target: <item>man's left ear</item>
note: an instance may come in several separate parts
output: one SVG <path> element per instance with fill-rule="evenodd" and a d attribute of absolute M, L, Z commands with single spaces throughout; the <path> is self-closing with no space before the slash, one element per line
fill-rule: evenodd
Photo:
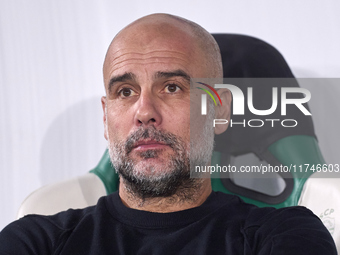
<path fill-rule="evenodd" d="M 216 106 L 215 107 L 215 119 L 219 119 L 228 120 L 227 124 L 216 124 L 214 128 L 215 135 L 216 134 L 220 134 L 224 132 L 225 132 L 229 125 L 230 120 L 231 102 L 232 100 L 231 93 L 228 89 L 225 88 L 217 90 L 222 102 L 222 106 L 220 103 Z"/>

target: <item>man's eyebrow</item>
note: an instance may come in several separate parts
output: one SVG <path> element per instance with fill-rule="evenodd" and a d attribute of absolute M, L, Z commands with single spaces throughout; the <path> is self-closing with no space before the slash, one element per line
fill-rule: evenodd
<path fill-rule="evenodd" d="M 157 79 L 158 78 L 168 78 L 177 77 L 181 77 L 190 82 L 190 77 L 187 73 L 180 69 L 177 70 L 168 72 L 162 72 L 160 71 L 156 73 L 154 77 Z"/>
<path fill-rule="evenodd" d="M 114 84 L 114 83 L 119 82 L 132 81 L 136 81 L 136 75 L 130 72 L 129 73 L 125 73 L 121 75 L 115 76 L 110 79 L 108 86 L 108 91 L 110 91 Z"/>

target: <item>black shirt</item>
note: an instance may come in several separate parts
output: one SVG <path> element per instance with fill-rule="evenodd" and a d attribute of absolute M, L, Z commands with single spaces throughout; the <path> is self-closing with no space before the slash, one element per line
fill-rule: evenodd
<path fill-rule="evenodd" d="M 124 206 L 117 192 L 108 196 L 102 197 L 95 206 L 77 210 L 70 210 L 51 216 L 30 215 L 8 225 L 0 234 L 0 254 L 83 254 L 193 254 L 263 254 L 306 254 L 310 255 L 317 254 L 328 255 L 337 254 L 333 240 L 329 233 L 320 220 L 310 211 L 303 207 L 292 207 L 280 209 L 268 208 L 260 208 L 242 202 L 238 197 L 217 192 L 213 192 L 201 206 L 186 210 L 170 213 L 154 213 L 132 209 Z"/>

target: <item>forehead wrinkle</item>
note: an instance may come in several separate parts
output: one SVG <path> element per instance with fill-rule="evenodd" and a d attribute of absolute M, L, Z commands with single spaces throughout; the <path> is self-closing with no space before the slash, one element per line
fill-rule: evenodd
<path fill-rule="evenodd" d="M 127 52 L 123 53 L 116 57 L 114 57 L 115 55 L 120 53 L 122 51 L 127 51 L 129 50 L 128 48 L 126 49 L 117 50 L 116 52 L 112 53 L 113 59 L 114 60 L 122 57 L 129 54 L 144 55 L 146 55 L 156 53 L 173 53 L 183 55 L 184 55 L 185 57 L 186 53 L 178 51 L 172 50 L 156 50 L 145 52 L 134 52 L 135 49 L 132 49 L 132 52 Z"/>
<path fill-rule="evenodd" d="M 141 64 L 143 63 L 138 63 L 139 62 L 135 63 L 130 63 L 119 66 L 111 70 L 111 71 L 109 75 L 112 76 L 112 72 L 113 73 L 119 69 L 122 68 L 127 65 L 132 64 Z M 186 67 L 186 65 L 182 65 L 177 63 L 177 65 L 181 68 L 176 68 L 179 69 L 183 68 L 184 71 Z M 157 64 L 161 63 L 158 61 L 154 61 L 156 62 L 150 62 L 147 64 Z M 176 69 L 175 67 L 174 69 Z"/>
<path fill-rule="evenodd" d="M 112 59 L 108 67 L 120 64 L 126 61 L 134 60 L 141 61 L 148 60 L 154 58 L 164 59 L 169 58 L 174 58 L 179 59 L 189 64 L 189 63 L 185 58 L 186 54 L 181 52 L 173 51 L 151 51 L 153 52 L 143 53 L 130 53 L 132 52 L 122 54 L 119 56 Z M 158 56 L 142 57 L 151 53 L 176 53 L 180 55 L 181 56 Z M 127 56 L 129 55 L 141 55 L 141 58 L 138 58 L 138 56 L 133 57 L 129 58 Z M 121 57 L 127 57 L 126 59 L 116 62 L 119 58 L 123 58 Z"/>
<path fill-rule="evenodd" d="M 114 65 L 112 66 L 118 65 L 127 61 L 132 61 L 131 65 L 132 64 L 136 64 L 137 63 L 146 61 L 154 59 L 159 59 L 161 60 L 174 58 L 178 60 L 180 60 L 186 63 L 186 64 L 190 63 L 184 59 L 180 58 L 178 58 L 171 56 L 172 57 L 168 56 L 170 57 L 150 57 L 141 59 L 137 58 L 131 58 L 123 60 L 119 62 L 111 64 Z M 163 62 L 161 61 L 152 61 L 154 62 L 150 62 L 152 63 Z"/>
<path fill-rule="evenodd" d="M 111 69 L 109 75 L 110 76 L 112 76 L 113 72 L 127 65 L 132 64 L 145 64 L 142 62 L 146 61 L 151 61 L 150 62 L 146 63 L 148 64 L 155 64 L 165 62 L 164 60 L 173 59 L 178 61 L 176 62 L 175 60 L 173 63 L 178 65 L 182 68 L 176 68 L 186 70 L 186 68 L 184 68 L 190 64 L 190 63 L 187 59 L 175 57 L 176 56 L 168 56 L 166 57 L 150 57 L 142 59 L 136 58 L 128 58 L 116 63 L 111 63 L 112 69 L 109 67 L 107 67 L 107 69 Z M 154 60 L 152 59 L 157 59 L 157 61 L 152 61 L 149 60 Z"/>

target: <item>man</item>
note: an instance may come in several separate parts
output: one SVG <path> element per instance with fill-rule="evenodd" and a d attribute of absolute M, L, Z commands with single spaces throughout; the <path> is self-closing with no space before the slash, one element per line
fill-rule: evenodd
<path fill-rule="evenodd" d="M 209 178 L 190 178 L 190 165 L 209 165 L 213 146 L 213 135 L 225 132 L 226 124 L 212 128 L 211 118 L 228 119 L 231 96 L 227 90 L 218 90 L 223 104 L 215 108 L 210 104 L 207 119 L 199 114 L 199 106 L 190 109 L 196 98 L 200 98 L 200 93 L 190 85 L 190 78 L 206 77 L 218 79 L 222 78 L 221 58 L 217 44 L 207 31 L 196 24 L 181 18 L 164 14 L 154 14 L 137 20 L 122 30 L 113 40 L 108 50 L 103 67 L 106 96 L 101 99 L 104 113 L 105 137 L 108 141 L 111 160 L 120 176 L 120 184 L 118 192 L 100 199 L 96 206 L 78 210 L 71 210 L 51 216 L 28 216 L 7 226 L 0 235 L 0 254 L 275 254 L 336 254 L 335 245 L 330 235 L 319 219 L 305 208 L 298 207 L 276 210 L 272 208 L 259 208 L 243 203 L 238 197 L 212 192 Z"/>

